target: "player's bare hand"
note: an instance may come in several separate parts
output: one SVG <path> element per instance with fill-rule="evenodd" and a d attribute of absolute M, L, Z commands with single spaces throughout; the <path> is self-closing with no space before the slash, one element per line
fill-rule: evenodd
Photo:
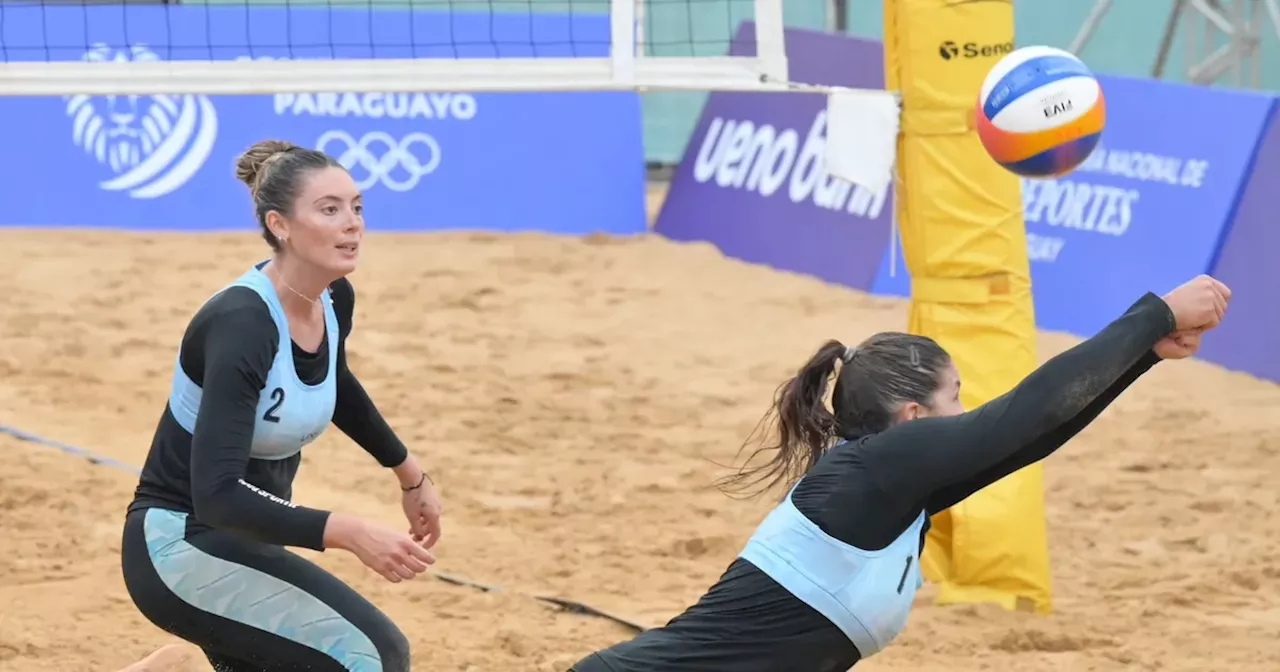
<path fill-rule="evenodd" d="M 443 508 L 440 498 L 429 478 L 424 476 L 418 485 L 402 494 L 402 509 L 410 525 L 409 532 L 417 542 L 425 548 L 430 550 L 438 541 L 442 533 L 441 519 Z"/>
<path fill-rule="evenodd" d="M 367 566 L 391 582 L 396 583 L 413 578 L 425 571 L 435 560 L 435 556 L 411 535 L 365 521 L 332 513 L 325 534 L 326 545 L 342 548 L 353 553 Z"/>
<path fill-rule="evenodd" d="M 1194 356 L 1200 347 L 1202 330 L 1176 331 L 1159 341 L 1153 349 L 1156 355 L 1164 359 L 1182 359 Z"/>
<path fill-rule="evenodd" d="M 1169 292 L 1163 298 L 1173 314 L 1177 331 L 1196 331 L 1200 332 L 1217 327 L 1225 315 L 1231 296 L 1231 290 L 1218 280 L 1207 275 L 1200 275 Z"/>
<path fill-rule="evenodd" d="M 408 534 L 379 526 L 367 525 L 368 529 L 360 546 L 355 552 L 366 565 L 393 583 L 410 579 L 427 570 L 428 566 L 435 562 L 435 556 Z"/>

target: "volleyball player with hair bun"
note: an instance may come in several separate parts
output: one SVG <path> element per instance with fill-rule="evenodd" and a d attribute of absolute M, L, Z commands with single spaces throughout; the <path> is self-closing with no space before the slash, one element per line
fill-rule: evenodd
<path fill-rule="evenodd" d="M 256 217 L 273 254 L 208 299 L 187 326 L 174 366 L 172 386 L 123 527 L 122 568 L 127 590 L 142 613 L 158 627 L 201 648 L 217 671 L 340 670 L 395 672 L 410 670 L 410 649 L 404 634 L 382 613 L 348 585 L 285 547 L 346 550 L 393 583 L 414 578 L 435 561 L 430 549 L 440 537 L 441 504 L 429 478 L 389 426 L 347 365 L 344 343 L 351 330 L 355 292 L 346 276 L 356 268 L 364 226 L 361 192 L 345 169 L 324 153 L 276 140 L 257 143 L 238 158 L 236 174 L 251 190 Z M 349 515 L 305 507 L 289 501 L 302 450 L 332 423 L 396 476 L 409 529 L 406 533 Z"/>
<path fill-rule="evenodd" d="M 1196 353 L 1202 333 L 1219 325 L 1230 300 L 1230 289 L 1214 279 L 1201 275 L 1161 297 L 1148 293 L 1098 334 L 1049 360 L 1009 392 L 967 413 L 960 404 L 960 377 L 948 354 L 930 338 L 899 333 L 880 333 L 851 349 L 834 340 L 824 344 L 780 390 L 773 411 L 778 431 L 774 457 L 766 464 L 740 471 L 721 485 L 734 491 L 785 484 L 787 492 L 716 583 L 697 603 L 661 627 L 585 657 L 571 672 L 841 672 L 884 649 L 904 628 L 921 580 L 919 561 L 931 517 L 1013 472 L 1047 457 L 1087 426 L 1132 383 L 1162 359 L 1182 359 Z M 836 379 L 830 411 L 823 400 L 832 375 Z"/>

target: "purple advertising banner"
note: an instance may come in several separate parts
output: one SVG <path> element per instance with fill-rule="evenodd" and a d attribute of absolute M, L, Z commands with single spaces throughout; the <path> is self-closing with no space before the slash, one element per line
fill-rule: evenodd
<path fill-rule="evenodd" d="M 1089 162 L 1064 179 L 1025 182 L 1023 191 L 1038 327 L 1088 335 L 1096 332 L 1144 291 L 1166 291 L 1197 273 L 1212 271 L 1235 289 L 1230 318 L 1206 338 L 1200 356 L 1224 366 L 1280 382 L 1280 355 L 1267 336 L 1280 333 L 1280 227 L 1274 224 L 1280 208 L 1280 102 L 1270 95 L 1114 77 L 1100 77 L 1114 107 L 1102 145 Z M 671 239 L 713 242 L 725 255 L 880 294 L 906 295 L 910 283 L 899 254 L 896 277 L 889 277 L 887 261 L 893 211 L 892 197 L 881 198 L 825 173 L 826 97 L 818 94 L 713 93 L 709 98 L 675 174 L 654 231 Z M 883 87 L 883 51 L 879 42 L 798 29 L 786 30 L 786 45 L 792 81 L 876 89 Z M 740 28 L 730 53 L 748 54 L 749 22 Z M 1193 129 L 1206 117 L 1225 121 L 1211 132 Z"/>
<path fill-rule="evenodd" d="M 1258 377 L 1280 382 L 1280 348 L 1276 348 L 1280 331 L 1280 264 L 1276 260 L 1280 246 L 1280 112 L 1278 103 L 1273 112 L 1270 125 L 1259 147 L 1250 176 L 1244 188 L 1230 229 L 1212 273 L 1233 289 L 1233 298 L 1227 317 L 1219 328 L 1205 336 L 1199 356 L 1228 368 L 1247 372 Z"/>
<path fill-rule="evenodd" d="M 869 291 L 890 236 L 891 196 L 875 197 L 871 192 L 830 176 L 825 171 L 826 95 L 789 93 L 716 93 L 709 97 L 674 176 L 654 230 L 672 240 L 709 241 L 729 256 L 786 270 L 812 274 L 829 281 Z M 882 90 L 884 82 L 882 45 L 877 42 L 799 29 L 785 31 L 791 81 Z M 749 55 L 754 46 L 746 39 L 753 27 L 749 22 L 741 25 L 730 52 L 734 55 Z"/>

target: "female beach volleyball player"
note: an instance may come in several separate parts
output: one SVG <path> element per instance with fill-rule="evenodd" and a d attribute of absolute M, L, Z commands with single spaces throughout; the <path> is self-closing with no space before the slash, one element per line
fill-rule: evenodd
<path fill-rule="evenodd" d="M 1051 359 L 1006 394 L 966 414 L 960 406 L 958 374 L 947 353 L 929 338 L 895 333 L 877 334 L 853 349 L 830 340 L 780 389 L 777 401 L 778 452 L 770 463 L 740 471 L 724 485 L 735 487 L 797 481 L 713 587 L 697 603 L 665 625 L 580 660 L 571 672 L 841 672 L 882 650 L 903 629 L 920 581 L 919 559 L 930 517 L 1016 470 L 1043 459 L 1083 429 L 1126 388 L 1161 359 L 1185 358 L 1197 350 L 1201 333 L 1218 325 L 1230 300 L 1230 291 L 1216 280 L 1201 275 L 1160 298 L 1148 293 L 1097 335 Z M 841 362 L 832 399 L 833 413 L 823 404 L 828 379 Z"/>
<path fill-rule="evenodd" d="M 388 425 L 347 365 L 344 343 L 352 327 L 354 291 L 346 276 L 356 268 L 364 226 L 361 193 L 345 169 L 323 153 L 277 141 L 253 145 L 237 161 L 237 177 L 249 185 L 259 224 L 273 254 L 214 295 L 198 310 L 185 332 L 173 372 L 172 387 L 125 522 L 121 563 L 128 591 L 141 612 L 158 627 L 200 647 L 218 672 L 309 670 L 409 671 L 410 655 L 407 639 L 385 615 L 343 582 L 284 547 L 347 550 L 392 583 L 415 577 L 435 561 L 430 549 L 440 536 L 441 505 L 428 477 Z M 351 516 L 304 507 L 289 501 L 302 450 L 331 422 L 397 476 L 410 532 L 400 532 Z"/>

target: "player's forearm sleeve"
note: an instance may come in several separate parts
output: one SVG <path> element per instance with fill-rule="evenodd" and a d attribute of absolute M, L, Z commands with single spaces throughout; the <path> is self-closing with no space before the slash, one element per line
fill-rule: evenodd
<path fill-rule="evenodd" d="M 191 493 L 196 518 L 207 525 L 246 536 L 266 543 L 323 550 L 323 535 L 329 512 L 302 507 L 254 487 L 244 480 L 249 460 L 258 399 L 273 357 L 274 333 L 263 335 L 263 324 L 255 316 L 220 315 L 217 324 L 210 329 L 206 343 L 201 403 L 191 448 Z"/>
<path fill-rule="evenodd" d="M 955 483 L 932 494 L 927 507 L 932 514 L 950 507 L 991 484 L 1027 466 L 1047 457 L 1075 436 L 1095 419 L 1135 381 L 1161 360 L 1154 352 L 1149 352 L 1127 370 L 1124 375 L 1075 417 L 1035 440 L 1007 459 L 967 480 Z"/>
<path fill-rule="evenodd" d="M 1076 419 L 1147 357 L 1158 340 L 1174 330 L 1174 318 L 1162 299 L 1149 293 L 1098 334 L 1049 360 L 1006 394 L 970 412 L 952 418 L 928 418 L 904 423 L 868 440 L 864 448 L 873 465 L 873 472 L 884 491 L 923 503 L 943 489 L 962 483 L 990 470 Z M 1078 432 L 1086 422 L 1073 429 Z"/>
<path fill-rule="evenodd" d="M 337 357 L 337 399 L 332 423 L 385 467 L 395 467 L 404 462 L 409 452 L 389 425 L 357 378 L 349 369 L 346 352 L 346 340 L 353 328 L 355 295 L 353 286 L 345 278 L 331 285 L 333 303 L 340 329 L 340 338 Z"/>
<path fill-rule="evenodd" d="M 408 454 L 407 449 L 394 432 L 353 373 L 347 368 L 344 353 L 340 352 L 337 382 L 337 400 L 332 423 L 377 460 L 384 467 L 395 467 L 404 462 Z"/>

